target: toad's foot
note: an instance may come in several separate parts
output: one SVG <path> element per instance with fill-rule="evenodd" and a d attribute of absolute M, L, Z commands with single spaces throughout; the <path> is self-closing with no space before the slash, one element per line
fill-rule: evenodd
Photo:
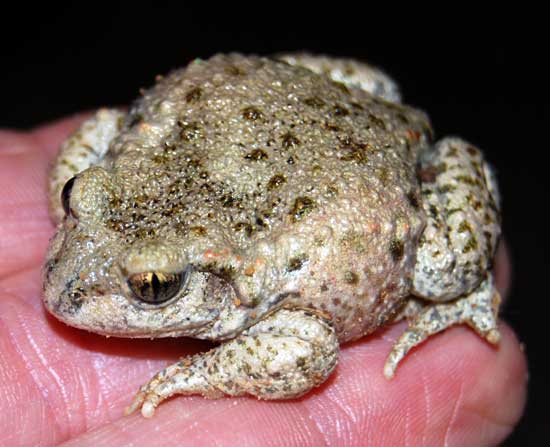
<path fill-rule="evenodd" d="M 338 354 L 338 342 L 334 329 L 322 316 L 305 309 L 281 309 L 250 328 L 237 337 L 208 352 L 184 359 L 160 372 L 148 383 L 142 387 L 124 413 L 129 414 L 140 408 L 143 416 L 152 417 L 158 404 L 174 394 L 200 394 L 208 398 L 216 398 L 226 395 L 236 396 L 250 394 L 262 399 L 286 399 L 300 396 L 321 383 L 330 375 L 336 365 Z"/>
<path fill-rule="evenodd" d="M 395 343 L 386 361 L 384 368 L 384 375 L 389 379 L 393 377 L 398 364 L 411 349 L 425 340 L 430 336 L 439 332 L 453 325 L 466 323 L 470 326 L 481 336 L 494 345 L 500 341 L 500 335 L 497 325 L 498 310 L 500 303 L 500 295 L 494 286 L 491 274 L 470 294 L 451 303 L 439 304 L 430 304 L 425 307 Z"/>

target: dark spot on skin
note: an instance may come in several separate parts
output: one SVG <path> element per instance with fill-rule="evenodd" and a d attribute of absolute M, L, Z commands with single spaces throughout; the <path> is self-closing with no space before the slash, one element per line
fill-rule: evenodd
<path fill-rule="evenodd" d="M 446 156 L 447 155 L 449 157 L 457 157 L 458 155 L 458 151 L 456 147 L 452 146 L 448 149 Z"/>
<path fill-rule="evenodd" d="M 341 303 L 341 299 L 337 297 L 336 297 L 332 299 L 332 303 L 336 306 L 339 306 Z"/>
<path fill-rule="evenodd" d="M 295 136 L 292 133 L 288 132 L 282 136 L 282 144 L 283 148 L 287 149 L 296 147 L 300 144 L 300 140 Z"/>
<path fill-rule="evenodd" d="M 286 268 L 287 272 L 290 272 L 298 270 L 302 268 L 304 264 L 308 259 L 308 257 L 304 255 L 301 255 L 290 259 Z"/>
<path fill-rule="evenodd" d="M 344 107 L 338 104 L 334 106 L 332 112 L 335 116 L 347 116 L 349 115 L 349 111 Z"/>
<path fill-rule="evenodd" d="M 197 123 L 190 123 L 178 122 L 178 124 L 181 128 L 180 134 L 180 138 L 185 141 L 190 141 L 202 138 L 202 131 L 200 127 Z"/>
<path fill-rule="evenodd" d="M 326 284 L 322 284 L 320 287 L 320 291 L 323 292 L 329 291 L 328 290 L 328 286 Z"/>
<path fill-rule="evenodd" d="M 223 207 L 225 208 L 229 208 L 235 205 L 236 201 L 236 200 L 233 196 L 229 194 L 224 194 L 220 199 L 221 202 Z"/>
<path fill-rule="evenodd" d="M 408 118 L 405 114 L 401 113 L 397 113 L 396 117 L 397 117 L 398 120 L 405 124 L 409 124 L 409 122 L 410 122 Z"/>
<path fill-rule="evenodd" d="M 53 270 L 54 270 L 56 265 L 58 261 L 57 259 L 52 259 L 48 260 L 45 266 L 46 276 L 48 278 Z"/>
<path fill-rule="evenodd" d="M 251 106 L 247 107 L 242 110 L 242 115 L 244 119 L 251 121 L 255 121 L 259 120 L 263 118 L 263 114 L 262 113 L 258 108 Z"/>
<path fill-rule="evenodd" d="M 224 66 L 224 71 L 228 74 L 232 75 L 233 76 L 245 76 L 247 72 L 243 69 L 237 66 L 233 65 L 229 65 L 225 67 Z"/>
<path fill-rule="evenodd" d="M 256 217 L 255 222 L 258 227 L 262 228 L 266 227 L 266 225 L 264 221 L 259 217 Z"/>
<path fill-rule="evenodd" d="M 201 99 L 203 92 L 201 88 L 200 87 L 196 87 L 192 89 L 186 94 L 185 99 L 188 103 L 191 103 L 196 102 Z"/>
<path fill-rule="evenodd" d="M 157 154 L 152 156 L 151 160 L 157 164 L 164 164 L 168 162 L 170 160 L 168 156 Z"/>
<path fill-rule="evenodd" d="M 359 163 L 363 163 L 367 161 L 367 157 L 366 155 L 367 149 L 367 145 L 363 143 L 359 143 L 354 141 L 351 136 L 347 135 L 338 139 L 342 143 L 338 148 L 338 155 L 339 159 L 346 161 L 355 161 Z"/>
<path fill-rule="evenodd" d="M 392 259 L 396 262 L 403 258 L 404 252 L 404 245 L 403 241 L 396 239 L 392 239 L 390 243 L 390 253 L 392 257 Z"/>
<path fill-rule="evenodd" d="M 479 153 L 474 147 L 470 146 L 469 145 L 466 149 L 467 153 L 473 157 L 474 156 L 478 156 L 479 154 Z"/>
<path fill-rule="evenodd" d="M 295 161 L 293 157 L 289 157 L 287 160 L 287 162 L 290 166 L 291 165 L 295 164 Z"/>
<path fill-rule="evenodd" d="M 326 104 L 323 100 L 316 96 L 312 97 L 310 97 L 305 99 L 303 102 L 308 106 L 315 108 L 321 108 Z"/>
<path fill-rule="evenodd" d="M 229 281 L 233 279 L 236 273 L 235 267 L 231 266 L 223 266 L 218 269 L 218 270 L 216 274 L 221 278 L 222 278 L 227 281 Z"/>
<path fill-rule="evenodd" d="M 367 160 L 367 158 L 364 151 L 359 148 L 354 146 L 355 147 L 339 148 L 342 151 L 338 153 L 340 160 L 347 161 L 354 161 L 358 163 L 365 163 Z"/>
<path fill-rule="evenodd" d="M 456 190 L 456 186 L 455 185 L 447 184 L 448 185 L 443 185 L 437 188 L 437 189 L 440 194 L 444 194 Z"/>
<path fill-rule="evenodd" d="M 479 185 L 479 182 L 475 179 L 469 176 L 461 175 L 455 178 L 456 180 L 461 182 L 472 186 Z"/>
<path fill-rule="evenodd" d="M 260 149 L 255 149 L 250 152 L 243 157 L 247 160 L 254 161 L 256 161 L 265 160 L 269 158 L 266 152 Z"/>
<path fill-rule="evenodd" d="M 462 233 L 466 232 L 471 233 L 473 232 L 471 227 L 469 223 L 465 220 L 461 222 L 457 230 L 458 232 Z"/>
<path fill-rule="evenodd" d="M 462 251 L 463 253 L 467 253 L 473 250 L 476 250 L 478 246 L 476 238 L 472 235 L 468 240 L 465 245 Z"/>
<path fill-rule="evenodd" d="M 348 271 L 344 273 L 344 280 L 346 283 L 354 285 L 358 283 L 359 279 L 358 274 L 352 271 Z"/>
<path fill-rule="evenodd" d="M 383 119 L 380 118 L 372 114 L 369 114 L 368 117 L 369 121 L 373 124 L 379 128 L 383 130 L 386 130 L 386 124 Z"/>
<path fill-rule="evenodd" d="M 300 220 L 309 214 L 316 206 L 315 202 L 310 198 L 306 196 L 298 197 L 295 201 L 293 206 L 289 214 L 292 216 L 292 220 L 296 221 Z"/>
<path fill-rule="evenodd" d="M 411 191 L 406 194 L 407 200 L 408 200 L 410 205 L 415 209 L 419 209 L 420 204 L 419 203 L 419 199 L 417 195 L 414 191 Z"/>
<path fill-rule="evenodd" d="M 253 227 L 249 223 L 243 222 L 238 222 L 233 227 L 235 231 L 244 231 L 248 238 L 249 237 L 254 233 L 254 231 Z"/>
<path fill-rule="evenodd" d="M 328 122 L 324 124 L 324 128 L 330 131 L 337 132 L 339 132 L 343 129 L 341 127 L 332 123 L 328 123 Z"/>
<path fill-rule="evenodd" d="M 83 294 L 83 290 L 82 289 L 78 289 L 74 291 L 69 293 L 68 295 L 71 304 L 72 310 L 76 311 L 80 309 L 84 301 Z"/>
<path fill-rule="evenodd" d="M 435 205 L 430 205 L 429 207 L 429 211 L 430 215 L 434 220 L 438 221 L 439 219 L 439 213 Z"/>
<path fill-rule="evenodd" d="M 350 91 L 347 86 L 347 85 L 342 82 L 334 81 L 333 80 L 333 85 L 339 89 L 342 92 L 348 95 L 350 95 Z"/>
<path fill-rule="evenodd" d="M 433 183 L 435 182 L 437 177 L 441 172 L 436 166 L 429 166 L 419 170 L 418 173 L 420 180 L 423 183 Z"/>
<path fill-rule="evenodd" d="M 207 229 L 205 227 L 201 226 L 192 226 L 194 227 L 190 227 L 189 230 L 194 235 L 203 237 L 207 235 L 208 233 Z"/>
<path fill-rule="evenodd" d="M 286 182 L 286 178 L 282 175 L 280 174 L 276 174 L 269 180 L 267 186 L 268 190 L 272 190 L 277 188 L 279 187 Z"/>

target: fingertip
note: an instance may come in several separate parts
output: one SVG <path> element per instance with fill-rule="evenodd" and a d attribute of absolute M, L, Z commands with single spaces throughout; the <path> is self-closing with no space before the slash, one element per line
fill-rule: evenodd
<path fill-rule="evenodd" d="M 526 396 L 527 369 L 525 356 L 515 334 L 505 323 L 500 323 L 501 339 L 497 346 L 491 345 L 466 326 L 458 326 L 432 337 L 411 351 L 399 365 L 392 380 L 387 380 L 383 375 L 384 362 L 393 344 L 405 327 L 402 322 L 344 349 L 336 380 L 327 394 L 340 396 L 335 401 L 345 402 L 356 420 L 364 420 L 356 426 L 357 445 L 361 445 L 360 439 L 370 439 L 372 445 L 395 445 L 407 438 L 409 444 L 446 445 L 497 445 L 510 434 L 523 413 Z M 375 427 L 365 421 L 377 422 Z M 325 409 L 323 414 L 329 414 L 329 409 Z"/>

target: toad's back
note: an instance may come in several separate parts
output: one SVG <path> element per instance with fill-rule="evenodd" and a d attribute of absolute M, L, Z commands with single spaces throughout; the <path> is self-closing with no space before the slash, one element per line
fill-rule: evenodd
<path fill-rule="evenodd" d="M 337 203 L 346 196 L 372 192 L 362 196 L 362 208 L 378 208 L 383 202 L 384 191 L 409 188 L 405 193 L 414 203 L 418 187 L 413 167 L 423 134 L 429 126 L 426 116 L 418 111 L 382 100 L 359 89 L 351 89 L 306 69 L 263 58 L 219 55 L 206 62 L 197 60 L 184 69 L 175 71 L 159 82 L 134 104 L 119 135 L 112 145 L 106 160 L 124 184 L 122 200 L 111 220 L 112 228 L 121 228 L 129 238 L 174 231 L 184 234 L 204 233 L 211 227 L 222 227 L 226 238 L 244 249 L 255 241 L 301 220 L 313 210 L 324 209 L 328 203 Z"/>

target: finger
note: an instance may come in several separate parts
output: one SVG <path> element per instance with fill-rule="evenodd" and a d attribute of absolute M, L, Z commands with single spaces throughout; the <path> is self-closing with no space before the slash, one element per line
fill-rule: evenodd
<path fill-rule="evenodd" d="M 471 331 L 464 328 L 452 329 L 423 345 L 404 362 L 393 381 L 386 381 L 382 374 L 383 363 L 392 342 L 403 329 L 403 325 L 397 325 L 386 332 L 344 348 L 335 377 L 323 386 L 299 400 L 280 402 L 262 402 L 247 398 L 210 401 L 200 398 L 176 398 L 160 406 L 154 418 L 146 421 L 137 414 L 121 419 L 75 438 L 66 445 L 117 445 L 131 442 L 135 445 L 154 445 L 159 442 L 158 433 L 170 433 L 170 441 L 176 445 L 208 445 L 245 443 L 249 445 L 431 445 L 496 445 L 509 434 L 521 414 L 525 399 L 526 365 L 517 340 L 509 328 L 504 326 L 501 346 L 497 350 L 482 341 Z"/>
<path fill-rule="evenodd" d="M 77 116 L 48 125 L 29 133 L 0 131 L 0 217 L 0 254 L 0 279 L 41 262 L 46 248 L 47 242 L 53 230 L 47 210 L 46 185 L 48 168 L 57 146 L 79 125 L 85 115 Z"/>
<path fill-rule="evenodd" d="M 122 417 L 123 408 L 128 404 L 134 391 L 155 371 L 182 355 L 195 353 L 200 349 L 208 349 L 203 343 L 188 343 L 184 340 L 138 340 L 110 339 L 71 328 L 46 315 L 44 310 L 28 304 L 28 300 L 0 289 L 0 400 L 3 409 L 0 413 L 0 445 L 56 445 L 91 428 L 99 427 Z"/>

